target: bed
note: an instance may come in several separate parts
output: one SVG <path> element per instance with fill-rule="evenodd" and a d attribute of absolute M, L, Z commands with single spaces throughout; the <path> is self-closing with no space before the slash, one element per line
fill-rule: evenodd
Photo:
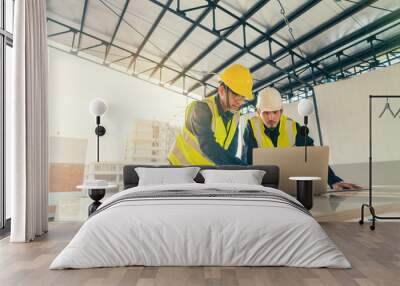
<path fill-rule="evenodd" d="M 138 186 L 139 178 L 135 170 L 139 165 L 124 166 L 124 190 L 105 200 L 99 208 L 83 225 L 75 236 L 50 265 L 50 269 L 112 267 L 136 265 L 153 266 L 273 266 L 351 268 L 350 264 L 343 254 L 311 215 L 297 200 L 277 189 L 279 178 L 279 169 L 275 166 L 229 166 L 209 167 L 199 166 L 203 170 L 213 168 L 228 170 L 247 170 L 251 169 L 266 170 L 260 185 L 229 183 L 204 183 L 204 179 L 200 173 L 195 178 L 195 183 L 175 184 L 163 184 L 148 186 Z M 160 166 L 166 168 L 170 166 Z"/>

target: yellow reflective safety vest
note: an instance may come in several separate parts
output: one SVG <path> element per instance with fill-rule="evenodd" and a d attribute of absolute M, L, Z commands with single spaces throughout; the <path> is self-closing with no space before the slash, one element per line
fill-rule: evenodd
<path fill-rule="evenodd" d="M 188 105 L 185 112 L 185 120 L 184 125 L 181 131 L 178 135 L 172 148 L 168 155 L 169 162 L 173 165 L 215 165 L 215 163 L 209 159 L 207 157 L 201 150 L 197 137 L 187 128 L 193 108 L 198 102 L 194 101 Z M 227 151 L 232 141 L 239 123 L 240 116 L 240 112 L 236 112 L 226 126 L 224 125 L 224 121 L 219 113 L 216 101 L 216 96 L 212 96 L 201 101 L 204 102 L 209 106 L 212 114 L 212 124 L 211 128 L 218 144 Z"/>
<path fill-rule="evenodd" d="M 296 125 L 296 121 L 289 118 L 282 114 L 280 118 L 279 133 L 277 147 L 290 147 L 295 146 L 297 131 Z M 258 147 L 263 148 L 273 148 L 275 147 L 271 139 L 266 135 L 265 130 L 265 126 L 262 120 L 259 116 L 253 116 L 250 120 L 251 127 L 255 138 L 257 142 Z"/>

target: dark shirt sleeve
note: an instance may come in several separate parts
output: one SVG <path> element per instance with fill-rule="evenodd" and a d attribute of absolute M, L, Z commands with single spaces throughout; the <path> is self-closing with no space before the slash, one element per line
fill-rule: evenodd
<path fill-rule="evenodd" d="M 338 177 L 330 166 L 328 166 L 328 183 L 331 189 L 333 184 L 343 181 L 340 177 Z M 296 124 L 297 130 L 296 141 L 295 145 L 298 146 L 305 146 L 305 140 L 304 136 L 300 134 L 300 127 L 301 127 L 299 123 Z M 314 146 L 314 141 L 311 137 L 307 136 L 307 146 Z"/>
<path fill-rule="evenodd" d="M 236 132 L 231 144 L 230 148 L 226 150 L 220 146 L 217 142 L 213 132 L 211 128 L 212 120 L 212 115 L 211 111 L 206 103 L 202 102 L 197 102 L 194 106 L 190 116 L 189 120 L 186 124 L 188 129 L 196 136 L 199 142 L 201 151 L 212 161 L 217 165 L 243 165 L 242 161 L 236 157 L 237 147 L 238 133 L 238 129 L 237 127 Z"/>
<path fill-rule="evenodd" d="M 248 120 L 247 125 L 244 131 L 243 138 L 242 156 L 242 160 L 245 164 L 250 165 L 254 164 L 253 163 L 253 149 L 258 147 L 258 145 L 253 133 L 251 126 L 250 120 Z"/>

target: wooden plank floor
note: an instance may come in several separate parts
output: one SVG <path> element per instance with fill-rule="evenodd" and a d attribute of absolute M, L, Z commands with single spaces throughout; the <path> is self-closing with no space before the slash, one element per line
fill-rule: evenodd
<path fill-rule="evenodd" d="M 400 285 L 400 222 L 378 222 L 375 232 L 370 231 L 368 225 L 360 226 L 356 223 L 330 222 L 321 224 L 332 239 L 344 253 L 352 264 L 353 268 L 348 270 L 338 269 L 312 269 L 281 267 L 131 267 L 76 270 L 48 270 L 48 266 L 55 257 L 59 253 L 80 227 L 80 223 L 50 223 L 50 230 L 47 235 L 32 243 L 26 244 L 10 244 L 6 238 L 0 241 L 0 286 L 35 285 L 66 285 L 70 286 L 81 285 L 126 285 L 147 286 L 160 285 L 172 286 L 189 285 L 225 285 L 229 286 L 240 285 L 345 285 Z"/>

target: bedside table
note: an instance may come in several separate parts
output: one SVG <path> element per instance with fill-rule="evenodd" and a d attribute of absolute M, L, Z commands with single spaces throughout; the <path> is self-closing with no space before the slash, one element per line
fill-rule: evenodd
<path fill-rule="evenodd" d="M 289 180 L 296 181 L 297 183 L 297 195 L 296 197 L 299 202 L 303 204 L 303 206 L 309 210 L 313 207 L 313 189 L 312 187 L 313 181 L 319 181 L 322 179 L 319 177 L 289 177 Z"/>
<path fill-rule="evenodd" d="M 110 189 L 115 188 L 118 186 L 114 184 L 109 184 L 111 185 L 103 186 L 96 186 L 80 185 L 76 187 L 79 189 L 87 189 L 89 197 L 94 201 L 88 208 L 88 215 L 90 216 L 101 204 L 100 200 L 105 196 L 106 189 Z"/>

